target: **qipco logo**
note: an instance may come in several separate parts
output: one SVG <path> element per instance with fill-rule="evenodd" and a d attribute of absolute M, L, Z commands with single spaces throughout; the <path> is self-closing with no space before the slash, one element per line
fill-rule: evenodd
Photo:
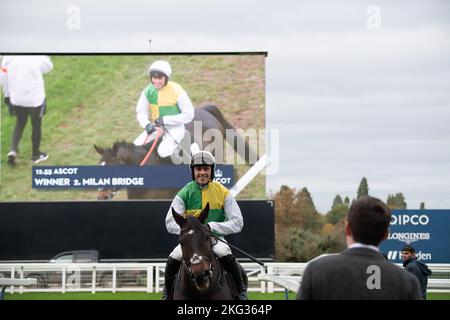
<path fill-rule="evenodd" d="M 427 225 L 429 222 L 429 217 L 426 215 L 392 215 L 391 220 L 391 225 Z"/>

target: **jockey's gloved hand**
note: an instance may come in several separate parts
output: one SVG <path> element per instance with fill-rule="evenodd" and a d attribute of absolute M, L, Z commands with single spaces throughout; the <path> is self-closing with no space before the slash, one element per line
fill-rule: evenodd
<path fill-rule="evenodd" d="M 159 127 L 164 126 L 163 118 L 162 117 L 158 117 L 156 118 L 154 123 L 156 127 Z"/>
<path fill-rule="evenodd" d="M 151 122 L 147 124 L 145 128 L 146 131 L 148 135 L 149 135 L 155 131 L 156 129 L 155 124 L 154 126 Z"/>

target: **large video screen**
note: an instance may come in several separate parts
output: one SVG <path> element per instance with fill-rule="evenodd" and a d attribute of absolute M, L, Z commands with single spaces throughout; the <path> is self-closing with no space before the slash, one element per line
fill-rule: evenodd
<path fill-rule="evenodd" d="M 191 178 L 188 162 L 191 153 L 199 149 L 212 151 L 218 164 L 215 179 L 231 188 L 265 152 L 265 53 L 241 53 L 237 54 L 78 54 L 1 56 L 2 63 L 1 78 L 3 86 L 1 104 L 1 177 L 0 201 L 86 201 L 112 198 L 117 200 L 136 199 L 169 199 Z M 265 175 L 257 175 L 237 197 L 241 199 L 262 199 L 266 197 Z M 157 85 L 149 73 L 152 66 L 154 71 L 169 73 L 168 81 L 163 77 L 154 77 L 164 82 Z M 164 120 L 148 138 L 146 122 L 154 124 L 158 117 Z M 190 100 L 194 110 L 193 118 L 184 115 Z M 45 107 L 35 102 L 45 98 Z M 175 141 L 164 146 L 165 139 Z M 32 67 L 26 65 L 31 61 L 36 64 Z M 41 80 L 45 89 L 40 91 Z M 179 131 L 181 121 L 184 132 Z M 41 130 L 40 140 L 38 130 L 39 125 Z"/>

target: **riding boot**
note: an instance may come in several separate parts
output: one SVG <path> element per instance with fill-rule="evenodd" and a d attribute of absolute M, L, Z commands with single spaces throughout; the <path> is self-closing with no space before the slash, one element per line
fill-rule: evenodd
<path fill-rule="evenodd" d="M 220 258 L 220 261 L 227 272 L 231 274 L 235 282 L 237 289 L 239 293 L 239 300 L 248 300 L 247 293 L 246 294 L 247 289 L 244 283 L 241 272 L 241 269 L 237 261 L 234 256 L 234 255 L 231 254 Z"/>
<path fill-rule="evenodd" d="M 169 257 L 166 264 L 165 271 L 165 278 L 164 287 L 162 295 L 162 300 L 169 300 L 172 298 L 172 294 L 173 284 L 179 269 L 181 262 L 177 260 L 170 257 Z"/>

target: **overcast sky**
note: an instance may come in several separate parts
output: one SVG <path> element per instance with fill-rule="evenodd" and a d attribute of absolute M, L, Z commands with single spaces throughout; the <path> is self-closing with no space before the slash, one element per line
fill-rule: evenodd
<path fill-rule="evenodd" d="M 424 201 L 429 209 L 450 209 L 450 1 L 358 1 L 208 1 L 204 0 L 176 1 L 31 1 L 1 0 L 0 5 L 0 52 L 151 52 L 248 51 L 268 51 L 266 66 L 266 92 L 267 126 L 280 130 L 280 172 L 267 178 L 268 188 L 276 192 L 282 184 L 297 188 L 307 186 L 320 212 L 328 211 L 335 195 L 354 197 L 361 178 L 367 177 L 371 194 L 385 200 L 388 194 L 403 192 L 409 208 L 415 209 Z"/>

